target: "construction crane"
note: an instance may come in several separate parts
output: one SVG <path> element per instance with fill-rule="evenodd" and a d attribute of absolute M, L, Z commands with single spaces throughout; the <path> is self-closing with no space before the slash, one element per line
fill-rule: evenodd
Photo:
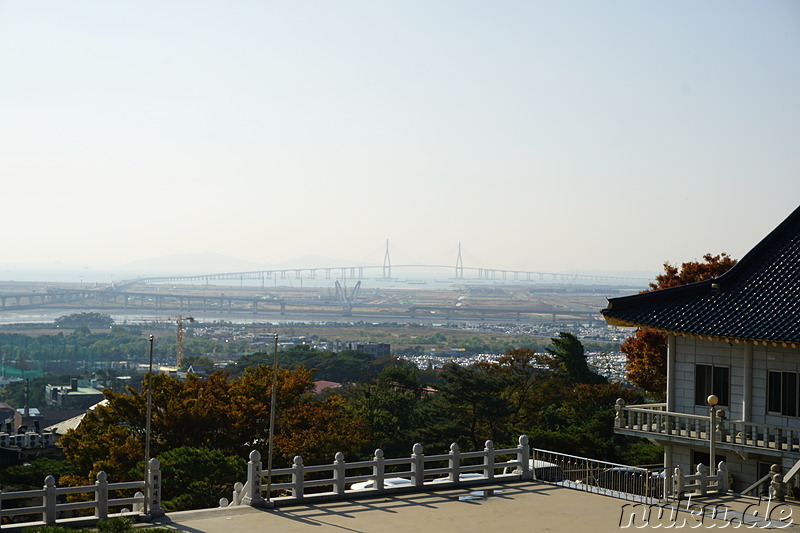
<path fill-rule="evenodd" d="M 336 292 L 336 296 L 342 307 L 342 316 L 347 317 L 352 316 L 352 308 L 354 304 L 362 282 L 359 280 L 354 287 L 348 296 L 346 283 L 343 287 L 338 280 L 335 282 Z"/>
<path fill-rule="evenodd" d="M 166 317 L 148 317 L 140 319 L 143 322 L 176 322 L 177 326 L 176 333 L 176 367 L 180 368 L 183 356 L 182 344 L 183 336 L 183 321 L 186 320 L 193 323 L 195 321 L 194 317 L 177 315 L 178 316 Z"/>
<path fill-rule="evenodd" d="M 182 346 L 183 334 L 183 329 L 182 322 L 184 319 L 190 322 L 194 322 L 194 318 L 190 316 L 191 317 L 182 317 L 180 314 L 175 317 L 177 323 L 176 342 L 176 366 L 180 368 L 183 356 Z"/>

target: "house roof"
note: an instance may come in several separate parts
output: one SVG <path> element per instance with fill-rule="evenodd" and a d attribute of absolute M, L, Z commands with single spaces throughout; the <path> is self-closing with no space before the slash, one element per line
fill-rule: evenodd
<path fill-rule="evenodd" d="M 608 307 L 601 312 L 609 324 L 621 326 L 634 326 L 671 333 L 696 336 L 729 341 L 752 341 L 765 344 L 790 344 L 795 348 L 800 342 L 800 206 L 726 273 L 716 279 L 609 300 Z"/>
<path fill-rule="evenodd" d="M 60 435 L 64 435 L 69 429 L 77 429 L 81 422 L 88 412 L 94 410 L 99 406 L 103 406 L 108 405 L 108 400 L 105 399 L 91 406 L 86 410 L 75 416 L 58 422 L 44 428 L 45 431 L 51 431 Z"/>
<path fill-rule="evenodd" d="M 314 394 L 319 393 L 323 390 L 330 388 L 337 388 L 342 386 L 341 383 L 330 381 L 323 380 L 319 380 L 314 382 Z"/>

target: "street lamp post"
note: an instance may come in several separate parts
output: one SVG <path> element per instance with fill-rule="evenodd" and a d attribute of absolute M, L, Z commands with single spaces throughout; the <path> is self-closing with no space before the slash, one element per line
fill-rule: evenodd
<path fill-rule="evenodd" d="M 707 401 L 710 406 L 710 424 L 709 433 L 710 445 L 709 443 L 710 456 L 709 475 L 715 475 L 715 458 L 716 422 L 716 407 L 719 401 L 716 395 L 713 394 L 708 396 Z"/>
<path fill-rule="evenodd" d="M 149 371 L 147 377 L 146 415 L 145 444 L 145 487 L 144 514 L 148 513 L 150 504 L 149 499 L 149 472 L 150 450 L 151 423 L 152 401 L 152 372 L 154 335 L 149 335 Z"/>
<path fill-rule="evenodd" d="M 278 334 L 274 334 L 274 358 L 272 372 L 273 373 L 272 380 L 270 411 L 270 420 L 268 444 L 268 464 L 267 487 L 267 502 L 271 501 L 272 468 L 273 466 L 273 450 L 274 430 L 276 415 L 276 399 L 278 368 Z"/>

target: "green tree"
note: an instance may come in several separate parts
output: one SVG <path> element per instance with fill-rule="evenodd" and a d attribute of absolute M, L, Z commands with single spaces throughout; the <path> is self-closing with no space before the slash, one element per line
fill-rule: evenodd
<path fill-rule="evenodd" d="M 75 473 L 75 468 L 71 463 L 65 460 L 59 460 L 46 457 L 41 457 L 32 460 L 28 463 L 21 465 L 10 466 L 0 471 L 0 483 L 2 483 L 4 491 L 41 489 L 43 481 L 48 475 L 55 476 L 57 485 L 60 476 Z"/>
<path fill-rule="evenodd" d="M 162 478 L 162 503 L 165 510 L 170 511 L 216 507 L 220 498 L 230 497 L 231 487 L 237 482 L 243 481 L 246 477 L 246 469 L 247 461 L 241 457 L 224 455 L 221 451 L 187 446 L 182 446 L 161 453 L 158 458 L 161 464 Z"/>
<path fill-rule="evenodd" d="M 109 328 L 114 324 L 114 320 L 108 314 L 93 312 L 83 312 L 64 316 L 57 318 L 54 322 L 57 327 L 78 327 L 82 326 L 100 328 Z"/>
<path fill-rule="evenodd" d="M 501 443 L 510 440 L 510 417 L 514 411 L 513 407 L 506 398 L 505 392 L 510 382 L 509 378 L 498 371 L 496 365 L 488 364 L 478 364 L 466 367 L 451 363 L 444 366 L 441 373 L 445 383 L 439 387 L 439 392 L 431 397 L 422 405 L 424 409 L 420 414 L 424 421 L 420 435 L 423 442 L 431 442 L 438 446 L 445 446 L 452 442 L 459 442 L 475 449 L 482 448 L 486 440 L 491 439 Z"/>
<path fill-rule="evenodd" d="M 408 452 L 409 443 L 413 441 L 418 425 L 418 409 L 422 395 L 422 391 L 416 370 L 411 364 L 393 364 L 382 369 L 375 382 L 363 383 L 345 389 L 342 393 L 348 404 L 349 408 L 366 421 L 369 441 L 365 446 L 363 452 L 369 456 L 374 449 L 381 448 L 387 457 L 403 455 Z"/>
<path fill-rule="evenodd" d="M 571 380 L 578 383 L 601 383 L 606 381 L 603 377 L 593 372 L 588 366 L 583 346 L 576 336 L 567 332 L 560 332 L 558 337 L 551 339 L 553 347 L 545 349 L 558 365 L 559 370 L 565 374 Z"/>

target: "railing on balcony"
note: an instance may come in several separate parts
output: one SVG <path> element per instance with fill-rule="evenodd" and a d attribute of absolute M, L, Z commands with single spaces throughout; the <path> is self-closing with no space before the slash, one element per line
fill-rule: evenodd
<path fill-rule="evenodd" d="M 710 416 L 668 412 L 665 404 L 650 404 L 626 406 L 623 399 L 617 399 L 616 406 L 615 428 L 650 434 L 656 434 L 666 436 L 708 441 L 710 434 Z M 717 410 L 716 441 L 725 444 L 777 451 L 800 453 L 800 429 L 795 429 L 772 425 L 726 419 L 723 410 Z"/>

